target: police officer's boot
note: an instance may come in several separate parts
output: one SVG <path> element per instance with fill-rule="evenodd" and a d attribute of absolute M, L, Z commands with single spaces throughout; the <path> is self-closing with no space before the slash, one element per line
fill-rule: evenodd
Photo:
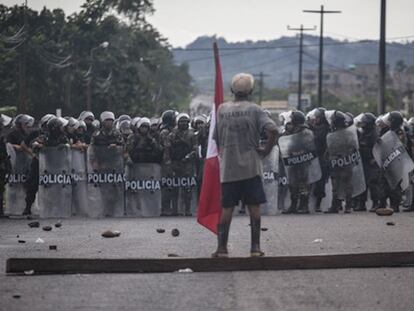
<path fill-rule="evenodd" d="M 26 203 L 26 208 L 24 210 L 22 214 L 24 216 L 30 216 L 32 214 L 31 211 L 31 205 L 27 204 Z"/>
<path fill-rule="evenodd" d="M 332 198 L 332 203 L 330 208 L 326 211 L 324 212 L 327 213 L 338 213 L 338 211 L 341 205 L 341 200 L 340 200 L 336 198 Z"/>
<path fill-rule="evenodd" d="M 318 213 L 322 212 L 321 207 L 321 203 L 323 199 L 322 197 L 317 197 L 316 200 L 315 212 L 319 212 Z"/>
<path fill-rule="evenodd" d="M 227 258 L 228 256 L 228 251 L 227 247 L 229 231 L 230 224 L 218 224 L 217 227 L 217 236 L 218 244 L 217 249 L 212 255 L 212 257 L 219 258 Z"/>
<path fill-rule="evenodd" d="M 282 211 L 282 214 L 293 214 L 297 213 L 298 196 L 291 196 L 291 203 L 290 207 L 286 210 Z"/>
<path fill-rule="evenodd" d="M 260 240 L 261 224 L 261 220 L 260 218 L 250 217 L 251 227 L 251 249 L 250 251 L 251 257 L 259 257 L 264 256 L 264 252 L 261 251 L 260 246 Z"/>
<path fill-rule="evenodd" d="M 373 204 L 369 211 L 370 212 L 375 212 L 379 207 L 379 202 L 380 201 L 376 200 L 374 202 L 373 200 Z"/>
<path fill-rule="evenodd" d="M 348 198 L 347 200 L 346 198 L 345 207 L 344 213 L 351 213 L 352 208 L 353 206 L 352 202 L 352 198 Z"/>
<path fill-rule="evenodd" d="M 298 213 L 303 214 L 309 214 L 309 205 L 308 207 L 309 200 L 308 195 L 301 195 L 300 197 L 300 201 L 299 206 Z"/>

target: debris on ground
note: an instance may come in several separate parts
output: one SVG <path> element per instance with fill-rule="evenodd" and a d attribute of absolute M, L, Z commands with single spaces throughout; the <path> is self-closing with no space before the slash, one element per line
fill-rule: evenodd
<path fill-rule="evenodd" d="M 393 215 L 394 212 L 393 209 L 387 208 L 379 208 L 377 209 L 376 209 L 375 213 L 379 216 L 389 216 Z"/>
<path fill-rule="evenodd" d="M 19 241 L 17 242 L 22 244 L 27 242 L 24 240 L 17 240 Z"/>
<path fill-rule="evenodd" d="M 49 245 L 49 250 L 57 250 L 57 245 Z"/>
<path fill-rule="evenodd" d="M 37 221 L 33 222 L 28 223 L 28 226 L 31 228 L 38 228 L 40 227 L 40 223 Z"/>
<path fill-rule="evenodd" d="M 43 239 L 39 238 L 35 241 L 35 243 L 39 243 L 40 244 L 45 243 Z"/>
<path fill-rule="evenodd" d="M 179 255 L 172 253 L 171 253 L 166 256 L 170 257 L 181 257 Z"/>
<path fill-rule="evenodd" d="M 386 225 L 391 226 L 395 226 L 395 222 L 387 222 Z"/>
<path fill-rule="evenodd" d="M 24 273 L 26 275 L 33 275 L 34 274 L 34 270 L 25 270 Z"/>
<path fill-rule="evenodd" d="M 191 273 L 194 271 L 192 269 L 188 268 L 184 269 L 180 269 L 179 268 L 178 273 Z"/>
<path fill-rule="evenodd" d="M 165 233 L 165 229 L 159 228 L 155 230 L 159 233 Z"/>
<path fill-rule="evenodd" d="M 21 295 L 17 294 L 16 294 L 12 296 L 14 297 L 13 298 L 17 299 L 21 298 Z"/>
<path fill-rule="evenodd" d="M 62 223 L 60 222 L 59 222 L 55 224 L 56 229 L 57 228 L 61 228 L 62 227 Z"/>
<path fill-rule="evenodd" d="M 262 226 L 261 231 L 268 231 L 268 228 L 264 227 L 263 228 Z"/>
<path fill-rule="evenodd" d="M 41 228 L 45 231 L 51 231 L 52 229 L 52 227 L 50 226 L 44 226 Z"/>
<path fill-rule="evenodd" d="M 322 243 L 323 241 L 323 239 L 318 238 L 314 240 L 313 239 L 313 243 Z"/>
<path fill-rule="evenodd" d="M 173 228 L 175 229 L 172 229 L 171 233 L 173 237 L 178 237 L 180 233 L 178 229 L 177 228 Z"/>
<path fill-rule="evenodd" d="M 119 237 L 121 234 L 121 232 L 120 231 L 112 230 L 106 230 L 108 231 L 104 231 L 101 235 L 102 237 L 109 238 Z"/>

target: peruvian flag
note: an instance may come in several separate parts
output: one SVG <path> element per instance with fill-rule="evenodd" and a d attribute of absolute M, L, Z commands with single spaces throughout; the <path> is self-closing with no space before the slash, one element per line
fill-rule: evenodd
<path fill-rule="evenodd" d="M 216 74 L 215 77 L 215 94 L 214 103 L 211 114 L 208 142 L 207 154 L 204 166 L 204 171 L 198 209 L 197 218 L 198 223 L 217 234 L 217 225 L 219 221 L 221 213 L 221 195 L 220 176 L 218 152 L 217 142 L 212 138 L 216 124 L 216 113 L 220 104 L 224 101 L 223 83 L 217 43 L 214 43 L 213 47 L 214 51 L 215 67 Z"/>

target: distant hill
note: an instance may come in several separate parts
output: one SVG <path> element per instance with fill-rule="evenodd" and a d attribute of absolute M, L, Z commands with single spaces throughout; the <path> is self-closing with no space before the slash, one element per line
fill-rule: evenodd
<path fill-rule="evenodd" d="M 296 81 L 298 68 L 298 37 L 282 37 L 278 39 L 269 41 L 250 41 L 231 43 L 222 38 L 204 36 L 198 38 L 184 49 L 175 49 L 173 53 L 176 63 L 188 62 L 190 71 L 196 86 L 202 93 L 211 91 L 213 88 L 214 68 L 212 46 L 213 42 L 217 41 L 220 51 L 224 82 L 228 84 L 232 76 L 238 72 L 249 72 L 255 74 L 262 72 L 268 75 L 264 80 L 267 87 L 286 87 L 290 81 Z M 356 42 L 342 41 L 326 37 L 324 41 L 325 46 L 324 53 L 325 68 L 332 68 L 337 67 L 345 69 L 354 64 L 363 63 L 378 63 L 378 41 L 360 41 Z M 414 41 L 407 43 L 387 43 L 387 63 L 392 69 L 398 60 L 402 60 L 408 65 L 414 65 Z M 304 69 L 317 69 L 319 53 L 319 37 L 307 35 L 304 38 L 305 51 L 304 62 Z"/>

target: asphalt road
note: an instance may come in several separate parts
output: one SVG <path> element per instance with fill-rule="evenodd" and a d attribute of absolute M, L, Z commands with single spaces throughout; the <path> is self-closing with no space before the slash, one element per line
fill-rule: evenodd
<path fill-rule="evenodd" d="M 94 220 L 76 219 L 62 220 L 62 227 L 46 232 L 39 228 L 29 228 L 26 220 L 0 220 L 0 310 L 414 310 L 414 268 L 359 269 L 206 273 L 123 274 L 23 276 L 5 275 L 5 259 L 12 257 L 133 258 L 165 258 L 172 253 L 185 257 L 208 257 L 215 248 L 215 236 L 197 224 L 194 218 L 155 218 L 151 219 L 106 219 Z M 404 214 L 382 217 L 367 213 L 348 215 L 304 215 L 263 217 L 262 226 L 269 229 L 262 233 L 262 246 L 267 255 L 273 256 L 400 251 L 414 251 L 414 214 Z M 236 217 L 231 228 L 230 249 L 231 256 L 248 256 L 250 234 L 248 217 Z M 104 239 L 99 235 L 108 228 L 121 231 L 120 238 Z M 175 227 L 181 231 L 179 237 L 172 237 L 170 232 Z M 53 225 L 57 220 L 40 220 L 41 225 Z M 58 251 L 49 251 L 49 245 L 57 245 Z M 156 232 L 156 228 L 163 228 L 167 231 L 162 234 Z M 38 238 L 43 239 L 45 243 L 35 243 Z M 394 222 L 394 226 L 385 225 L 389 221 Z M 27 242 L 18 244 L 19 239 Z"/>

